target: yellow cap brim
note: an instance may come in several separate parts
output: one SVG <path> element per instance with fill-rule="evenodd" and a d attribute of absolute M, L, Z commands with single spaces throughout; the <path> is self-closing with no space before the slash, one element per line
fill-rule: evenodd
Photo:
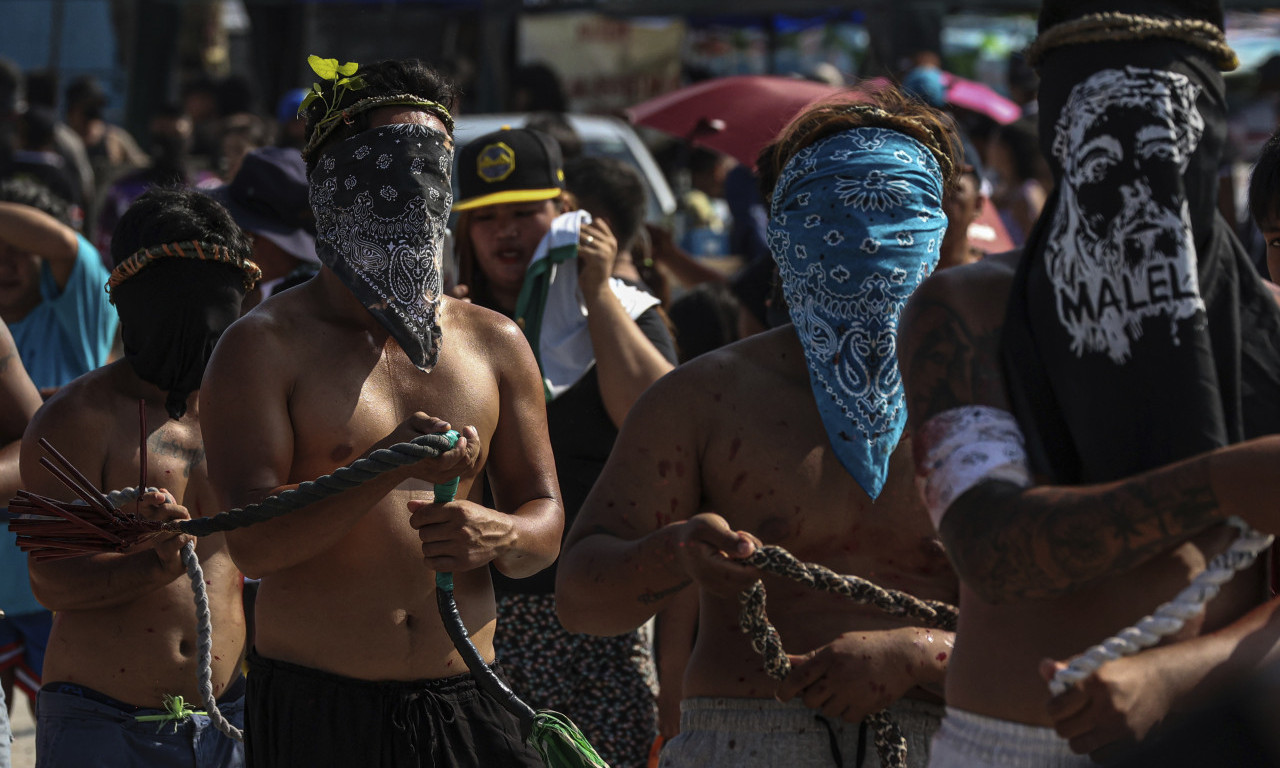
<path fill-rule="evenodd" d="M 562 194 L 563 190 L 559 188 L 549 188 L 545 189 L 525 190 L 512 190 L 494 193 L 457 202 L 453 206 L 452 211 L 463 211 L 485 206 L 506 203 L 533 202 L 551 199 L 558 197 Z"/>

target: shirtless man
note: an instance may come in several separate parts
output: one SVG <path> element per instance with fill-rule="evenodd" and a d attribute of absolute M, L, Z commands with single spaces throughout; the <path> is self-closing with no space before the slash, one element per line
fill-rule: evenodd
<path fill-rule="evenodd" d="M 259 271 L 247 258 L 251 245 L 223 207 L 195 191 L 156 190 L 139 197 L 115 229 L 111 296 L 120 314 L 126 358 L 84 375 L 62 388 L 35 416 L 24 438 L 21 461 L 25 489 L 51 497 L 74 501 L 75 495 L 38 463 L 44 452 L 37 441 L 45 437 L 103 491 L 136 486 L 139 480 L 139 400 L 146 403 L 147 480 L 163 490 L 141 497 L 137 510 L 150 519 L 180 519 L 217 512 L 205 465 L 199 418 L 199 382 L 213 341 L 239 314 L 240 302 Z M 213 767 L 243 765 L 243 746 L 214 729 L 204 714 L 178 718 L 158 729 L 156 723 L 134 719 L 165 714 L 167 698 L 177 695 L 199 708 L 196 610 L 180 552 L 189 537 L 170 535 L 139 551 L 28 563 L 36 598 L 56 613 L 45 662 L 45 684 L 39 693 L 37 762 L 43 768 L 90 765 L 109 753 L 121 764 Z M 237 727 L 242 725 L 244 686 L 239 667 L 244 648 L 245 628 L 239 573 L 228 554 L 224 535 L 200 538 L 196 550 L 205 574 L 213 624 L 212 682 L 224 716 Z M 229 263 L 199 260 L 193 243 L 207 254 L 221 248 Z M 161 249 L 185 249 L 190 258 L 166 257 Z"/>
<path fill-rule="evenodd" d="M 515 718 L 477 690 L 442 626 L 434 598 L 434 571 L 453 571 L 460 612 L 481 654 L 491 662 L 496 607 L 487 564 L 512 577 L 526 577 L 548 566 L 558 553 L 563 515 L 547 433 L 543 389 L 536 362 L 518 326 L 497 313 L 440 295 L 440 251 L 449 204 L 451 87 L 416 61 L 387 61 L 360 68 L 364 89 L 326 94 L 309 105 L 307 157 L 323 267 L 312 281 L 265 301 L 228 330 L 214 355 L 205 385 L 203 418 L 211 475 L 224 507 L 242 505 L 327 473 L 381 448 L 458 425 L 463 439 L 437 459 L 422 460 L 292 514 L 229 534 L 232 556 L 247 576 L 261 578 L 249 679 L 248 757 L 255 766 L 334 765 L 371 766 L 536 765 L 536 756 L 524 747 Z M 456 502 L 432 504 L 431 484 L 463 476 Z M 499 509 L 480 506 L 482 466 Z M 317 733 L 316 723 L 341 722 L 342 733 Z M 365 246 L 359 254 L 342 248 L 355 241 Z"/>
<path fill-rule="evenodd" d="M 1211 189 L 1217 158 L 1194 153 L 1200 129 L 1209 143 L 1215 102 L 1195 95 L 1214 93 L 1212 75 L 1192 80 L 1180 62 L 1193 61 L 1204 74 L 1212 39 L 1195 46 L 1158 39 L 1145 49 L 1120 36 L 1119 45 L 1065 46 L 1045 55 L 1042 121 L 1053 141 L 1060 187 L 1025 255 L 1007 254 L 936 274 L 913 296 L 903 320 L 900 349 L 918 467 L 931 514 L 961 578 L 961 620 L 947 683 L 948 714 L 933 746 L 933 766 L 1090 765 L 1089 757 L 1111 758 L 1122 728 L 1099 728 L 1099 713 L 1082 706 L 1079 692 L 1051 704 L 1042 661 L 1070 658 L 1140 619 L 1176 594 L 1235 538 L 1218 516 L 1262 514 L 1277 455 L 1277 438 L 1267 437 L 1151 462 L 1149 456 L 1175 447 L 1177 428 L 1200 415 L 1177 407 L 1142 408 L 1200 380 L 1163 369 L 1207 324 L 1182 320 L 1195 315 L 1197 241 L 1200 283 L 1227 297 L 1225 282 L 1241 275 L 1230 294 L 1255 313 L 1246 333 L 1275 334 L 1276 314 L 1251 269 L 1235 273 L 1228 240 L 1206 236 L 1214 225 L 1213 197 L 1192 198 L 1200 182 Z M 1267 597 L 1265 576 L 1257 566 L 1236 576 L 1171 642 L 1221 630 Z M 1054 374 L 1050 389 L 1061 402 L 1079 395 L 1090 407 L 1062 417 L 1073 438 L 1032 440 L 1046 422 L 1028 400 L 1045 394 L 1047 387 L 1027 387 L 1024 373 L 1045 359 L 1082 372 Z M 1061 291 L 1056 277 L 1075 270 L 1067 291 L 1105 291 L 1122 282 L 1134 290 L 1125 303 L 1075 304 L 1014 287 L 1017 267 L 1033 275 L 1039 262 L 1049 276 L 1039 284 Z M 1090 468 L 1076 481 L 1050 459 L 1038 459 L 1034 480 L 1027 459 L 1091 440 L 1073 459 Z M 1006 324 L 1010 304 L 1021 295 L 1028 319 L 1040 312 L 1036 349 L 1011 346 L 1031 321 Z M 1077 5 L 1049 2 L 1042 13 L 1042 30 L 1079 14 Z M 1226 442 L 1276 428 L 1245 409 L 1246 434 L 1227 437 Z M 1108 376 L 1152 374 L 1153 386 L 1118 384 Z M 1181 66 L 1165 66 L 1161 58 L 1140 59 L 1163 45 Z M 1245 355 L 1266 371 L 1266 345 L 1257 345 Z M 1126 398 L 1130 411 L 1099 416 L 1099 409 Z M 1123 270 L 1149 269 L 1152 280 L 1140 286 Z M 1221 321 L 1224 311 L 1204 288 L 1210 316 Z M 1243 625 L 1254 630 L 1271 612 L 1260 608 Z M 1280 396 L 1272 385 L 1250 383 L 1265 399 Z M 1123 365 L 1129 354 L 1143 361 L 1145 370 Z M 1138 445 L 1125 442 L 1132 430 L 1144 438 Z M 1230 347 L 1230 329 L 1214 345 Z M 1021 382 L 1021 402 L 1009 382 Z M 1120 465 L 1146 459 L 1147 468 Z M 1098 464 L 1108 447 L 1117 453 Z M 1142 315 L 1114 319 L 1128 310 Z"/>
<path fill-rule="evenodd" d="M 761 543 L 781 545 L 799 558 L 925 598 L 953 602 L 957 584 L 917 497 L 909 470 L 910 452 L 898 429 L 879 421 L 881 439 L 850 437 L 865 426 L 838 413 L 822 382 L 834 383 L 858 367 L 877 381 L 896 380 L 896 361 L 857 353 L 856 344 L 892 346 L 895 312 L 937 259 L 945 219 L 940 206 L 944 180 L 957 160 L 949 132 L 931 109 L 882 95 L 884 110 L 851 110 L 847 104 L 825 104 L 798 118 L 776 143 L 776 165 L 763 171 L 778 179 L 769 234 L 795 325 L 782 326 L 695 359 L 654 384 L 633 408 L 605 469 L 569 534 L 557 581 L 558 613 L 569 630 L 612 635 L 635 627 L 695 589 L 701 606 L 696 643 L 684 673 L 681 733 L 662 750 L 662 766 L 765 766 L 822 764 L 868 750 L 868 765 L 877 764 L 858 722 L 886 705 L 908 736 L 910 764 L 923 766 L 940 713 L 936 695 L 947 665 L 951 636 L 777 577 L 765 577 L 770 617 L 791 654 L 792 673 L 781 685 L 766 674 L 762 659 L 737 626 L 739 593 L 761 574 L 737 561 Z M 895 412 L 899 390 L 857 398 L 840 389 L 845 402 L 879 416 Z M 859 326 L 819 360 L 814 328 Z M 901 270 L 900 283 L 878 295 L 884 304 L 865 304 L 866 288 Z M 847 178 L 884 180 L 883 188 L 841 187 Z M 824 311 L 832 306 L 850 307 L 841 317 Z"/>

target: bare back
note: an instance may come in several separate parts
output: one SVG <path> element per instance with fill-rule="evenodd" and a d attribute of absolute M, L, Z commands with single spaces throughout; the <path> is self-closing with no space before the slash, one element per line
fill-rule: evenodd
<path fill-rule="evenodd" d="M 1042 659 L 1069 659 L 1143 617 L 1174 595 L 1205 568 L 1207 561 L 1230 545 L 1233 535 L 1220 525 L 1147 561 L 1144 565 L 1061 596 L 1023 600 L 1007 605 L 991 605 L 962 583 L 960 623 L 946 691 L 948 705 L 993 717 L 1048 726 L 1048 688 L 1037 669 Z M 999 341 L 1005 306 L 1016 264 L 1016 252 L 936 274 L 914 295 L 902 335 L 909 338 L 902 364 L 914 421 L 971 402 L 1009 410 L 1001 372 Z M 1247 611 L 1266 597 L 1262 569 L 1255 567 L 1230 581 L 1199 620 L 1192 620 L 1172 642 L 1216 630 Z M 1036 556 L 1035 552 L 994 552 L 1009 580 L 1016 581 Z M 1109 517 L 1123 530 L 1125 511 L 1117 507 Z M 1062 547 L 1070 547 L 1070 531 L 1062 531 L 1059 540 Z"/>
<path fill-rule="evenodd" d="M 633 511 L 622 510 L 615 529 L 631 537 L 700 512 L 716 512 L 734 528 L 752 533 L 765 543 L 779 545 L 800 559 L 926 598 L 955 602 L 957 582 L 915 491 L 908 440 L 894 453 L 883 494 L 874 503 L 840 464 L 832 451 L 811 391 L 802 349 L 792 326 L 754 336 L 686 364 L 655 385 L 630 418 L 609 465 L 620 470 L 607 471 L 587 504 L 595 509 L 610 508 L 611 499 L 651 498 Z M 763 672 L 762 659 L 737 626 L 738 602 L 701 592 L 697 641 L 687 668 L 683 696 L 772 697 L 777 684 Z M 806 653 L 850 631 L 896 628 L 906 623 L 876 610 L 778 578 L 767 577 L 768 613 L 789 653 Z M 655 450 L 643 422 L 677 429 L 662 450 Z M 685 498 L 698 499 L 696 508 L 679 502 Z"/>
<path fill-rule="evenodd" d="M 273 297 L 234 325 L 222 339 L 206 378 L 211 465 L 222 497 L 229 502 L 259 498 L 280 486 L 313 479 L 361 457 L 411 413 L 423 411 L 460 427 L 475 425 L 483 446 L 481 461 L 496 461 L 499 473 L 527 448 L 515 438 L 494 442 L 501 426 L 514 435 L 527 427 L 534 432 L 540 419 L 545 440 L 545 413 L 531 413 L 532 428 L 504 409 L 512 379 L 530 376 L 531 355 L 517 328 L 498 314 L 447 298 L 441 309 L 443 341 L 438 363 L 430 374 L 419 371 L 358 304 L 334 310 L 334 296 L 342 296 L 329 272 L 277 297 Z M 431 499 L 431 484 L 410 481 L 345 513 L 340 529 L 330 525 L 334 515 L 304 510 L 268 524 L 277 529 L 280 551 L 287 558 L 295 546 L 317 550 L 290 565 L 266 565 L 257 602 L 256 649 L 265 656 L 361 679 L 411 680 L 437 678 L 466 672 L 441 625 L 434 598 L 434 572 L 424 565 L 419 535 L 410 525 L 406 503 L 411 499 Z M 478 648 L 491 659 L 495 608 L 486 567 L 455 575 L 457 601 Z M 248 557 L 256 529 L 230 534 L 236 558 Z M 458 498 L 479 492 L 475 478 L 463 479 Z M 554 471 L 537 481 L 554 495 Z"/>
<path fill-rule="evenodd" d="M 197 623 L 191 583 L 182 575 L 163 584 L 140 588 L 140 595 L 111 594 L 116 586 L 127 594 L 128 584 L 93 583 L 93 564 L 77 559 L 30 565 L 36 594 L 56 612 L 43 672 L 46 682 L 75 682 L 136 706 L 161 707 L 166 693 L 198 702 Z M 146 398 L 148 484 L 167 489 L 195 517 L 216 512 L 208 479 L 198 416 L 197 394 L 189 397 L 187 414 L 179 421 L 168 418 L 162 393 L 138 380 L 122 360 L 68 383 L 36 416 L 25 438 L 22 461 L 26 488 L 55 498 L 72 499 L 71 493 L 37 463 L 41 453 L 35 439 L 45 437 L 104 491 L 138 485 L 139 480 L 139 400 Z M 223 534 L 199 538 L 196 550 L 204 572 L 213 622 L 213 682 L 216 696 L 238 675 L 245 639 L 241 575 L 230 559 Z M 156 560 L 153 553 L 145 551 L 131 555 L 93 556 L 118 563 L 124 558 Z"/>

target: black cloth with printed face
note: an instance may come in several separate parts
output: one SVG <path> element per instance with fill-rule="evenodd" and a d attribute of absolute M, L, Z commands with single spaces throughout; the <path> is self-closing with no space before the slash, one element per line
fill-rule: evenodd
<path fill-rule="evenodd" d="M 1254 436 L 1280 431 L 1280 313 L 1226 222 L 1217 214 L 1218 166 L 1226 134 L 1223 79 L 1201 49 L 1168 39 L 1065 46 L 1048 51 L 1041 64 L 1040 129 L 1042 147 L 1057 184 L 1027 245 L 1011 292 L 1003 334 L 1004 368 L 1014 410 L 1025 433 L 1034 470 L 1057 483 L 1097 482 L 1120 478 Z"/>
<path fill-rule="evenodd" d="M 374 128 L 328 147 L 318 160 L 310 178 L 310 198 L 317 225 L 316 250 L 321 262 L 335 273 L 362 304 L 392 336 L 419 369 L 430 372 L 438 360 L 441 333 L 438 316 L 442 293 L 441 267 L 447 220 L 451 206 L 452 142 L 447 135 L 431 127 L 414 124 L 394 124 Z"/>
<path fill-rule="evenodd" d="M 112 300 L 118 312 L 125 359 L 139 377 L 166 392 L 165 408 L 172 418 L 179 419 L 185 414 L 188 395 L 199 389 L 205 368 L 222 333 L 239 317 L 245 292 L 245 272 L 231 264 L 182 258 L 158 259 L 113 288 Z"/>

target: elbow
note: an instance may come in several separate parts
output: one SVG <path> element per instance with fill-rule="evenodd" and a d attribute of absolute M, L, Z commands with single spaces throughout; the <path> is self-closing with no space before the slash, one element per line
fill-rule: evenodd
<path fill-rule="evenodd" d="M 557 570 L 555 588 L 555 603 L 557 615 L 562 625 L 567 631 L 577 634 L 596 634 L 592 618 L 599 615 L 587 602 L 583 582 L 583 575 L 575 567 L 576 563 L 571 551 L 566 551 Z"/>

